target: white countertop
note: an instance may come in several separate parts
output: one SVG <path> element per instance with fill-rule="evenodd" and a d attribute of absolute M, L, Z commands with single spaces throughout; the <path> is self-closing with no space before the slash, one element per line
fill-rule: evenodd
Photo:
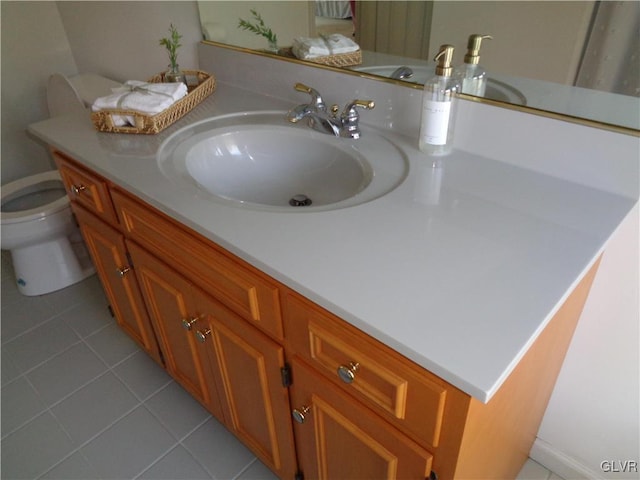
<path fill-rule="evenodd" d="M 65 116 L 36 123 L 29 128 L 33 135 L 73 157 L 307 297 L 479 400 L 488 401 L 603 249 L 608 238 L 635 204 L 635 200 L 587 187 L 458 150 L 446 158 L 438 179 L 410 138 L 385 132 L 406 154 L 411 168 L 408 178 L 390 194 L 365 204 L 339 210 L 308 213 L 284 213 L 256 211 L 216 203 L 194 191 L 184 191 L 160 173 L 154 156 L 162 140 L 190 122 L 233 111 L 289 108 L 293 105 L 220 83 L 213 95 L 175 125 L 155 136 L 98 133 L 87 116 Z"/>

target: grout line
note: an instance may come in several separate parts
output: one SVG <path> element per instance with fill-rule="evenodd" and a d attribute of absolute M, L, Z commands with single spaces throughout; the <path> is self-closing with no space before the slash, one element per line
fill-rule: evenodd
<path fill-rule="evenodd" d="M 236 480 L 240 478 L 244 473 L 250 469 L 252 465 L 253 465 L 260 460 L 256 457 L 243 468 L 232 478 L 232 480 Z"/>

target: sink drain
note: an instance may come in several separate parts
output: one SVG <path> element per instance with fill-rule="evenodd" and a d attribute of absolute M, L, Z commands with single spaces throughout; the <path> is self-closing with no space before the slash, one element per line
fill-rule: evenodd
<path fill-rule="evenodd" d="M 308 206 L 312 204 L 312 200 L 305 195 L 303 194 L 297 194 L 292 197 L 289 201 L 289 205 L 296 207 L 301 207 Z"/>

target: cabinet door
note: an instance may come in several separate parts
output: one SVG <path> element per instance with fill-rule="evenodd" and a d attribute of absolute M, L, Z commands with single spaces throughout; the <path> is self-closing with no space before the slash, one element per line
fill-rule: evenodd
<path fill-rule="evenodd" d="M 205 321 L 203 313 L 197 310 L 192 297 L 192 286 L 187 280 L 172 269 L 132 242 L 126 243 L 134 263 L 136 275 L 140 283 L 164 358 L 167 370 L 178 382 L 218 418 L 222 418 L 220 407 L 205 348 L 202 343 L 198 342 L 195 335 L 197 329 L 202 327 Z"/>
<path fill-rule="evenodd" d="M 58 166 L 64 184 L 71 200 L 77 203 L 100 218 L 112 224 L 118 223 L 116 214 L 110 197 L 108 185 L 105 180 L 92 172 L 88 171 L 74 163 L 70 158 L 59 152 L 53 150 L 52 155 Z"/>
<path fill-rule="evenodd" d="M 119 326 L 133 338 L 153 359 L 162 364 L 157 342 L 142 297 L 137 281 L 130 267 L 122 234 L 79 206 L 74 205 L 74 212 L 78 221 L 88 249 L 92 257 L 114 315 Z"/>
<path fill-rule="evenodd" d="M 296 470 L 296 461 L 290 416 L 288 390 L 282 383 L 281 369 L 284 365 L 284 348 L 272 340 L 208 295 L 201 294 L 198 300 L 201 310 L 209 313 L 209 327 L 204 331 L 212 363 L 218 371 L 218 390 L 221 396 L 227 426 L 267 465 L 281 478 L 294 478 Z"/>
<path fill-rule="evenodd" d="M 305 477 L 326 480 L 421 479 L 430 478 L 432 455 L 357 401 L 343 392 L 295 358 L 292 365 L 293 373 L 292 400 L 296 443 L 301 470 Z"/>

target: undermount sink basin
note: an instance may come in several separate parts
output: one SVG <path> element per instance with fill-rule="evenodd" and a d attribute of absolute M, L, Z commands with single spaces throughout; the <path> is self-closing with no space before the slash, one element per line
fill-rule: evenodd
<path fill-rule="evenodd" d="M 527 101 L 526 96 L 518 89 L 504 82 L 488 77 L 484 98 L 505 102 L 517 105 L 526 105 Z M 409 65 L 408 67 L 413 71 L 413 75 L 409 78 L 401 79 L 404 81 L 414 83 L 424 84 L 427 79 L 434 75 L 434 67 L 417 65 Z M 390 78 L 400 65 L 383 65 L 381 66 L 355 67 L 354 70 Z"/>
<path fill-rule="evenodd" d="M 402 182 L 408 171 L 406 157 L 393 143 L 373 131 L 364 130 L 362 138 L 355 140 L 334 137 L 313 130 L 303 125 L 293 125 L 286 121 L 284 111 L 246 112 L 217 117 L 193 124 L 173 134 L 160 147 L 158 157 L 159 167 L 165 176 L 183 187 L 194 189 L 215 201 L 246 208 L 282 211 L 313 211 L 334 209 L 357 205 L 374 199 L 389 192 Z"/>

